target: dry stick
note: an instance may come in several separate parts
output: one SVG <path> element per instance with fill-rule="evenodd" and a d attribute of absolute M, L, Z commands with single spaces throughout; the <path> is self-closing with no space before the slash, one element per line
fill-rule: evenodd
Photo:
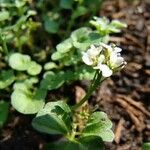
<path fill-rule="evenodd" d="M 125 128 L 123 126 L 124 122 L 125 122 L 123 118 L 122 117 L 119 121 L 119 122 L 116 128 L 115 135 L 115 139 L 114 139 L 117 144 L 120 143 L 120 140 L 123 128 Z"/>
<path fill-rule="evenodd" d="M 133 107 L 131 106 L 125 101 L 119 98 L 116 98 L 116 100 L 125 110 L 126 108 L 126 110 L 134 123 L 138 131 L 141 131 L 144 127 L 143 123 L 142 125 L 143 121 L 143 117 L 141 112 L 137 110 Z"/>
<path fill-rule="evenodd" d="M 131 97 L 118 94 L 117 93 L 117 97 L 121 98 L 125 100 L 131 104 L 139 109 L 149 117 L 150 117 L 150 112 L 146 110 L 143 106 L 141 102 L 138 102 L 134 101 Z"/>

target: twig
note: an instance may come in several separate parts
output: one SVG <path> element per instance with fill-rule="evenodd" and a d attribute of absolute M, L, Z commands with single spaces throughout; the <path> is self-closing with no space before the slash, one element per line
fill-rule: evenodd
<path fill-rule="evenodd" d="M 132 105 L 139 109 L 145 114 L 149 117 L 150 117 L 150 112 L 146 110 L 143 106 L 141 102 L 137 102 L 131 98 L 131 97 L 118 94 L 117 93 L 117 97 L 118 97 L 125 100 L 126 101 Z"/>
<path fill-rule="evenodd" d="M 123 127 L 124 121 L 124 119 L 122 117 L 119 121 L 119 122 L 116 128 L 115 135 L 115 139 L 114 139 L 117 144 L 120 143 L 120 140 L 123 128 L 125 127 Z"/>

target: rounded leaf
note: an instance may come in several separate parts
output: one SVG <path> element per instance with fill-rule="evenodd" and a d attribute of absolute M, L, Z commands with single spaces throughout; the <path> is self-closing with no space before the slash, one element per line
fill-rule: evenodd
<path fill-rule="evenodd" d="M 59 67 L 53 62 L 49 62 L 45 64 L 44 67 L 45 70 L 49 70 Z"/>
<path fill-rule="evenodd" d="M 23 82 L 21 82 L 15 83 L 14 88 L 14 90 L 11 96 L 11 103 L 14 108 L 21 113 L 26 114 L 32 114 L 37 113 L 42 107 L 43 109 L 44 104 L 45 104 L 44 100 L 46 95 L 46 90 L 39 88 L 35 90 L 33 86 L 33 84 L 37 82 L 35 77 L 30 79 L 28 79 Z"/>
<path fill-rule="evenodd" d="M 60 59 L 64 57 L 65 56 L 61 53 L 57 51 L 58 52 L 53 53 L 51 57 L 53 61 L 54 60 L 55 61 Z"/>
<path fill-rule="evenodd" d="M 27 69 L 29 66 L 31 60 L 30 56 L 21 54 L 19 53 L 13 53 L 9 58 L 9 66 L 14 69 L 19 71 L 23 71 L 27 70 Z"/>
<path fill-rule="evenodd" d="M 0 21 L 8 20 L 10 16 L 9 11 L 1 11 L 0 14 Z"/>
<path fill-rule="evenodd" d="M 65 53 L 71 50 L 71 49 L 73 45 L 72 46 L 72 42 L 71 38 L 69 38 L 67 39 L 56 46 L 57 51 L 61 53 Z"/>
<path fill-rule="evenodd" d="M 41 86 L 44 90 L 45 89 L 51 90 L 59 88 L 61 85 L 62 87 L 62 85 L 65 81 L 64 72 L 60 72 L 56 74 L 50 71 L 49 71 L 45 73 L 41 82 Z"/>
<path fill-rule="evenodd" d="M 33 99 L 30 95 L 25 92 L 21 90 L 16 90 L 12 93 L 11 98 L 11 103 L 14 108 L 21 113 L 26 114 L 34 114 L 38 112 L 44 105 L 44 100 L 42 99 Z"/>
<path fill-rule="evenodd" d="M 37 75 L 41 72 L 42 68 L 41 65 L 40 65 L 33 61 L 31 61 L 29 67 L 27 69 L 28 74 L 33 75 Z"/>

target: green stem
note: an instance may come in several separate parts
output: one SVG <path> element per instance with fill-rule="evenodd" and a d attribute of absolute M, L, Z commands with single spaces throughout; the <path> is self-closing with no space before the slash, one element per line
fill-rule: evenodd
<path fill-rule="evenodd" d="M 2 46 L 4 51 L 7 56 L 8 54 L 8 49 L 6 43 L 6 39 L 5 41 L 4 37 L 2 37 L 1 33 L 0 35 L 0 39 L 2 42 Z"/>
<path fill-rule="evenodd" d="M 84 96 L 82 100 L 81 98 L 81 101 L 79 103 L 72 107 L 72 110 L 75 110 L 81 106 L 83 105 L 81 104 L 84 104 L 89 98 L 93 92 L 98 86 L 101 82 L 101 80 L 102 74 L 98 72 L 96 72 L 96 73 L 91 84 L 91 85 L 88 90 L 87 95 L 86 93 L 85 98 Z"/>

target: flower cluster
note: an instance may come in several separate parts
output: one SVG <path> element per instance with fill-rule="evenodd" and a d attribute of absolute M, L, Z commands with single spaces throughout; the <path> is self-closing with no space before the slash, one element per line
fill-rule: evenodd
<path fill-rule="evenodd" d="M 122 49 L 114 45 L 107 45 L 103 43 L 99 43 L 98 45 L 91 45 L 91 47 L 87 50 L 88 51 L 83 53 L 82 59 L 84 62 L 86 64 L 93 67 L 95 69 L 99 69 L 102 73 L 103 77 L 108 77 L 110 76 L 115 72 L 121 69 L 125 66 L 126 62 L 125 62 L 123 57 L 121 57 L 120 51 L 121 53 Z"/>

